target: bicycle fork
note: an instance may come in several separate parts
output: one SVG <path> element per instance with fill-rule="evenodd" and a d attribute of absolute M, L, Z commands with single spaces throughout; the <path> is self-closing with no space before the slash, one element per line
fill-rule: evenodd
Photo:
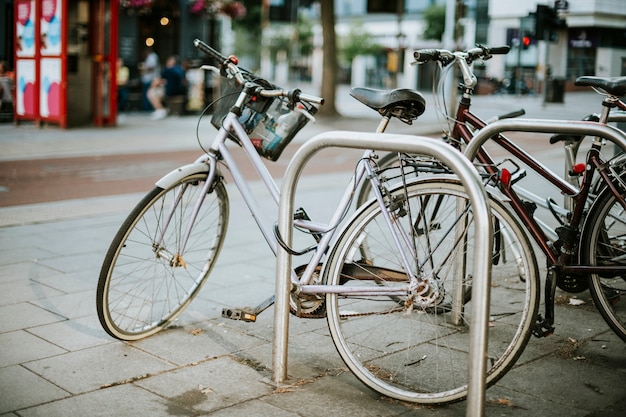
<path fill-rule="evenodd" d="M 214 156 L 209 155 L 209 171 L 206 180 L 196 201 L 191 215 L 188 221 L 183 239 L 179 242 L 179 246 L 174 254 L 170 254 L 170 266 L 175 268 L 180 267 L 186 268 L 186 263 L 183 255 L 196 218 L 215 178 L 217 162 Z M 153 249 L 157 257 L 162 257 L 164 248 L 162 246 L 163 239 L 177 208 L 180 204 L 183 196 L 189 184 L 187 184 L 178 190 L 160 229 L 160 234 L 153 244 Z"/>

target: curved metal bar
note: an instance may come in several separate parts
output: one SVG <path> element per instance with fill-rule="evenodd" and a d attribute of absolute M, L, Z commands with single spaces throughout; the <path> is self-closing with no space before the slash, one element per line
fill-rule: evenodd
<path fill-rule="evenodd" d="M 596 136 L 606 139 L 618 145 L 623 149 L 626 149 L 626 133 L 612 126 L 594 122 L 555 120 L 533 119 L 507 119 L 494 122 L 481 129 L 472 139 L 468 145 L 464 153 L 470 161 L 474 159 L 478 151 L 483 144 L 492 137 L 498 134 L 509 131 L 547 133 L 557 133 Z"/>
<path fill-rule="evenodd" d="M 445 143 L 432 138 L 390 134 L 335 131 L 320 134 L 309 140 L 298 150 L 288 165 L 281 187 L 278 223 L 280 233 L 287 245 L 291 245 L 295 191 L 297 182 L 304 167 L 314 154 L 325 148 L 334 147 L 415 153 L 429 155 L 439 159 L 453 170 L 467 191 L 475 214 L 476 230 L 476 258 L 483 262 L 474 262 L 473 276 L 487 277 L 475 283 L 472 294 L 473 299 L 476 303 L 471 317 L 469 379 L 468 390 L 468 415 L 478 416 L 483 414 L 486 383 L 485 376 L 487 365 L 487 333 L 489 310 L 489 291 L 491 279 L 490 244 L 493 238 L 486 193 L 479 176 L 471 163 L 459 152 Z M 283 248 L 278 247 L 277 260 L 273 352 L 273 381 L 278 384 L 287 380 L 287 362 L 291 257 Z"/>

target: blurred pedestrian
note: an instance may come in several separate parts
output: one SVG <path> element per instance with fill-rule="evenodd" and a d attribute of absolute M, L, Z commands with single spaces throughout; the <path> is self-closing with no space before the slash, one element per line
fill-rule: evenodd
<path fill-rule="evenodd" d="M 129 74 L 129 69 L 126 65 L 125 67 L 123 59 L 124 58 L 118 57 L 116 64 L 117 97 L 117 107 L 118 113 L 123 112 L 125 108 L 129 92 L 128 90 Z"/>
<path fill-rule="evenodd" d="M 9 67 L 7 61 L 0 61 L 0 114 L 4 115 L 0 119 L 1 120 L 11 120 L 13 116 L 14 104 L 14 77 L 13 73 L 9 71 Z"/>
<path fill-rule="evenodd" d="M 151 110 L 152 107 L 147 97 L 147 91 L 151 86 L 155 78 L 159 77 L 160 71 L 160 63 L 158 55 L 153 51 L 151 47 L 147 47 L 144 53 L 144 60 L 139 63 L 139 67 L 142 85 L 142 97 L 143 101 L 142 106 L 144 110 Z"/>
<path fill-rule="evenodd" d="M 150 118 L 156 120 L 166 118 L 167 112 L 163 105 L 163 100 L 168 97 L 181 96 L 186 95 L 187 88 L 185 74 L 177 56 L 173 55 L 166 60 L 166 67 L 157 78 L 153 81 L 152 85 L 147 94 L 150 103 L 155 109 Z"/>

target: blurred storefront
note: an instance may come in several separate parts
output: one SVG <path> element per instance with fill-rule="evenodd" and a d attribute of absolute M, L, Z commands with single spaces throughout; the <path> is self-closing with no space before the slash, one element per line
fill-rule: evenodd
<path fill-rule="evenodd" d="M 206 76 L 197 69 L 202 62 L 202 55 L 193 48 L 193 39 L 200 38 L 212 45 L 219 45 L 221 19 L 207 13 L 202 1 L 178 0 L 0 0 L 0 60 L 5 60 L 14 71 L 15 93 L 15 122 L 31 121 L 37 124 L 54 124 L 64 127 L 92 124 L 98 126 L 115 125 L 117 118 L 117 95 L 116 62 L 120 56 L 129 71 L 127 110 L 138 110 L 141 92 L 136 88 L 139 83 L 139 64 L 146 46 L 151 46 L 158 55 L 162 66 L 169 55 L 179 55 L 189 71 L 190 87 L 190 104 L 194 109 L 202 107 L 210 90 L 205 87 Z"/>
<path fill-rule="evenodd" d="M 115 2 L 108 0 L 85 1 L 31 0 L 15 0 L 13 7 L 14 18 L 13 35 L 13 59 L 15 83 L 15 120 L 56 124 L 62 127 L 92 123 L 99 125 L 113 124 L 114 119 L 113 99 L 111 92 L 115 83 L 110 71 L 114 66 L 117 46 L 117 8 Z"/>

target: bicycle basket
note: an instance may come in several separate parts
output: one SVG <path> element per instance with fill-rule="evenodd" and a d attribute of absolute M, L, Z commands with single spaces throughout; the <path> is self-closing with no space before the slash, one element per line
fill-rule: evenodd
<path fill-rule="evenodd" d="M 307 103 L 298 103 L 297 109 L 291 109 L 287 98 L 271 98 L 256 96 L 244 105 L 239 121 L 250 138 L 259 155 L 273 161 L 277 160 L 286 146 L 291 141 L 298 131 L 304 127 L 309 120 L 302 112 L 307 112 L 312 115 L 317 112 L 317 107 Z M 237 84 L 233 79 L 224 79 L 223 89 L 220 94 L 220 99 L 216 102 L 214 113 L 211 120 L 212 125 L 218 129 L 222 126 L 223 121 L 230 109 L 234 105 L 244 86 Z M 279 88 L 264 80 L 255 79 L 256 82 L 269 89 Z M 232 134 L 230 138 L 238 142 Z"/>
<path fill-rule="evenodd" d="M 257 127 L 249 134 L 251 141 L 260 155 L 275 162 L 280 156 L 285 148 L 295 136 L 306 124 L 310 119 L 302 113 L 306 112 L 312 115 L 316 113 L 318 107 L 305 103 L 299 102 L 296 108 L 290 108 L 289 101 L 285 98 L 275 98 L 272 103 L 264 114 L 256 114 L 261 116 L 259 121 L 253 124 Z"/>
<path fill-rule="evenodd" d="M 222 126 L 223 121 L 232 106 L 234 105 L 243 89 L 243 85 L 237 83 L 234 79 L 226 78 L 222 78 L 220 88 L 220 98 L 215 102 L 213 115 L 211 119 L 211 124 L 218 129 Z M 253 117 L 260 113 L 264 113 L 271 104 L 274 98 L 254 97 L 255 98 L 245 105 L 240 121 L 248 134 L 252 132 L 261 117 Z M 263 80 L 255 79 L 256 82 L 262 85 L 266 88 L 271 89 L 276 87 Z"/>

